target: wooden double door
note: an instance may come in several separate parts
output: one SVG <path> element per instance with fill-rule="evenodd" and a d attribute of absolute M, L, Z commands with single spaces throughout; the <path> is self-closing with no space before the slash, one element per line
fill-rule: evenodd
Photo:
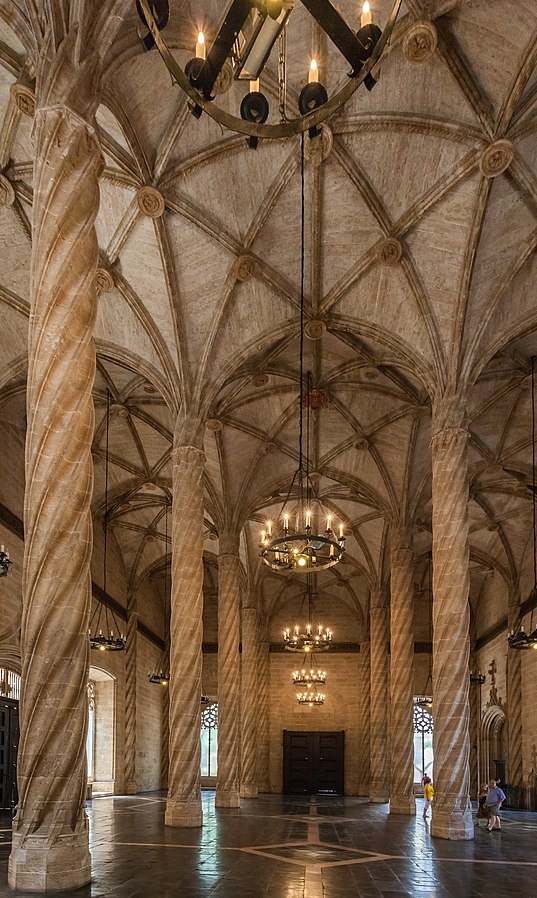
<path fill-rule="evenodd" d="M 19 705 L 18 701 L 0 698 L 0 809 L 13 809 L 16 805 L 18 800 L 17 785 L 17 757 L 19 738 Z"/>
<path fill-rule="evenodd" d="M 283 730 L 283 791 L 287 794 L 344 794 L 344 731 L 328 732 L 317 731 L 297 732 Z"/>

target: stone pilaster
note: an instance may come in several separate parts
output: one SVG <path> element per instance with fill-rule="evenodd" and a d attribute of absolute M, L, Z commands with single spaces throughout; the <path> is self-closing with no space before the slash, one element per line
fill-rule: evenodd
<path fill-rule="evenodd" d="M 258 788 L 260 793 L 267 793 L 271 792 L 269 766 L 270 757 L 269 740 L 269 688 L 270 668 L 269 643 L 259 641 L 258 646 L 258 697 L 257 720 L 258 756 L 258 773 L 259 779 Z"/>
<path fill-rule="evenodd" d="M 239 655 L 240 615 L 240 581 L 241 571 L 238 536 L 234 534 L 222 534 L 220 538 L 220 550 L 218 564 L 218 761 L 215 803 L 217 807 L 240 807 L 239 780 L 240 739 L 239 734 L 240 692 L 240 659 Z"/>
<path fill-rule="evenodd" d="M 432 836 L 458 840 L 473 838 L 474 831 L 469 794 L 469 584 L 467 431 L 462 426 L 464 403 L 461 397 L 452 397 L 448 400 L 435 403 L 433 425 L 435 434 L 432 441 L 433 557 L 433 668 L 435 801 L 431 827 Z"/>
<path fill-rule="evenodd" d="M 130 595 L 128 605 L 126 638 L 125 677 L 125 770 L 123 790 L 125 794 L 136 794 L 137 790 L 136 773 L 136 756 L 137 746 L 136 741 L 137 723 L 136 714 L 137 692 L 137 633 L 138 615 L 134 609 L 135 605 L 135 598 Z"/>
<path fill-rule="evenodd" d="M 409 533 L 393 530 L 392 535 L 391 560 L 390 645 L 391 739 L 391 768 L 390 813 L 415 815 L 416 809 L 413 787 L 414 772 L 413 691 L 414 643 L 413 620 L 414 600 L 413 553 L 409 545 L 410 537 Z"/>
<path fill-rule="evenodd" d="M 360 651 L 358 657 L 358 689 L 360 732 L 359 755 L 358 794 L 362 796 L 368 796 L 370 791 L 371 766 L 370 761 L 370 646 L 369 641 L 362 641 L 360 645 Z"/>
<path fill-rule="evenodd" d="M 169 751 L 170 760 L 165 824 L 169 826 L 194 827 L 201 826 L 202 818 L 200 779 L 200 706 L 202 667 L 203 561 L 203 472 L 205 457 L 201 447 L 201 429 L 194 422 L 191 429 L 182 421 L 177 425 L 172 456 L 173 497 L 172 512 L 172 543 L 169 715 L 170 732 Z"/>
<path fill-rule="evenodd" d="M 508 727 L 508 761 L 507 778 L 510 785 L 518 787 L 523 787 L 522 738 L 522 652 L 514 649 L 508 649 L 507 656 L 507 705 Z M 518 625 L 518 604 L 516 608 L 510 607 L 508 613 L 508 626 L 509 632 Z"/>
<path fill-rule="evenodd" d="M 387 713 L 388 705 L 387 610 L 381 603 L 381 597 L 377 594 L 371 595 L 370 621 L 370 690 L 371 694 L 370 707 L 370 758 L 371 770 L 369 798 L 371 802 L 384 803 L 389 800 L 388 737 L 388 726 Z"/>
<path fill-rule="evenodd" d="M 99 203 L 98 179 L 103 163 L 98 140 L 90 124 L 71 110 L 60 105 L 38 109 L 35 122 L 35 151 L 27 417 L 25 521 L 25 549 L 23 579 L 21 735 L 18 757 L 19 808 L 14 822 L 8 881 L 13 889 L 37 891 L 73 890 L 89 883 L 91 874 L 87 822 L 84 807 L 86 787 L 85 743 L 87 726 L 87 687 L 89 664 L 90 561 L 92 549 L 92 526 L 90 508 L 93 485 L 91 446 L 94 428 L 92 393 L 95 369 L 93 333 L 96 310 L 94 279 L 99 254 L 94 225 Z"/>
<path fill-rule="evenodd" d="M 244 798 L 258 798 L 258 766 L 257 733 L 258 683 L 257 677 L 258 667 L 257 661 L 258 655 L 258 616 L 255 608 L 246 606 L 242 610 L 242 641 L 241 674 L 241 769 L 240 795 Z"/>

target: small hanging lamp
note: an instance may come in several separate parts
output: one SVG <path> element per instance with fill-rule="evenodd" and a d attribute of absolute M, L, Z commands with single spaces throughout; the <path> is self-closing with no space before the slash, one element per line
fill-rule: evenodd
<path fill-rule="evenodd" d="M 91 648 L 102 651 L 121 651 L 125 649 L 126 641 L 125 635 L 121 631 L 113 609 L 99 600 L 92 615 L 89 630 L 89 637 Z M 107 596 L 107 546 L 109 511 L 108 504 L 109 452 L 110 393 L 107 388 L 106 427 L 105 460 L 105 508 L 103 520 L 104 534 L 103 563 L 103 593 Z"/>

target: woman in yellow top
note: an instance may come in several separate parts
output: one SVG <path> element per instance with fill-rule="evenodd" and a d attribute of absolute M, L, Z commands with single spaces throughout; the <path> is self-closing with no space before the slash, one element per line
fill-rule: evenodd
<path fill-rule="evenodd" d="M 432 782 L 430 780 L 424 784 L 424 790 L 425 804 L 423 812 L 423 818 L 426 819 L 427 817 L 427 810 L 431 807 L 434 794 L 434 790 Z"/>

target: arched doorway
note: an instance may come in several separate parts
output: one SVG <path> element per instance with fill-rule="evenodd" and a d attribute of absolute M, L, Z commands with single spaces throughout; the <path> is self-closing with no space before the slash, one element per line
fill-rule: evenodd
<path fill-rule="evenodd" d="M 92 666 L 89 671 L 88 694 L 88 727 L 86 747 L 88 785 L 88 796 L 110 794 L 114 794 L 116 783 L 116 680 L 110 673 Z"/>
<path fill-rule="evenodd" d="M 481 764 L 482 778 L 487 780 L 491 778 L 499 780 L 505 785 L 507 776 L 506 763 L 506 719 L 504 711 L 497 705 L 493 705 L 486 708 L 481 721 L 481 745 L 482 755 Z"/>

